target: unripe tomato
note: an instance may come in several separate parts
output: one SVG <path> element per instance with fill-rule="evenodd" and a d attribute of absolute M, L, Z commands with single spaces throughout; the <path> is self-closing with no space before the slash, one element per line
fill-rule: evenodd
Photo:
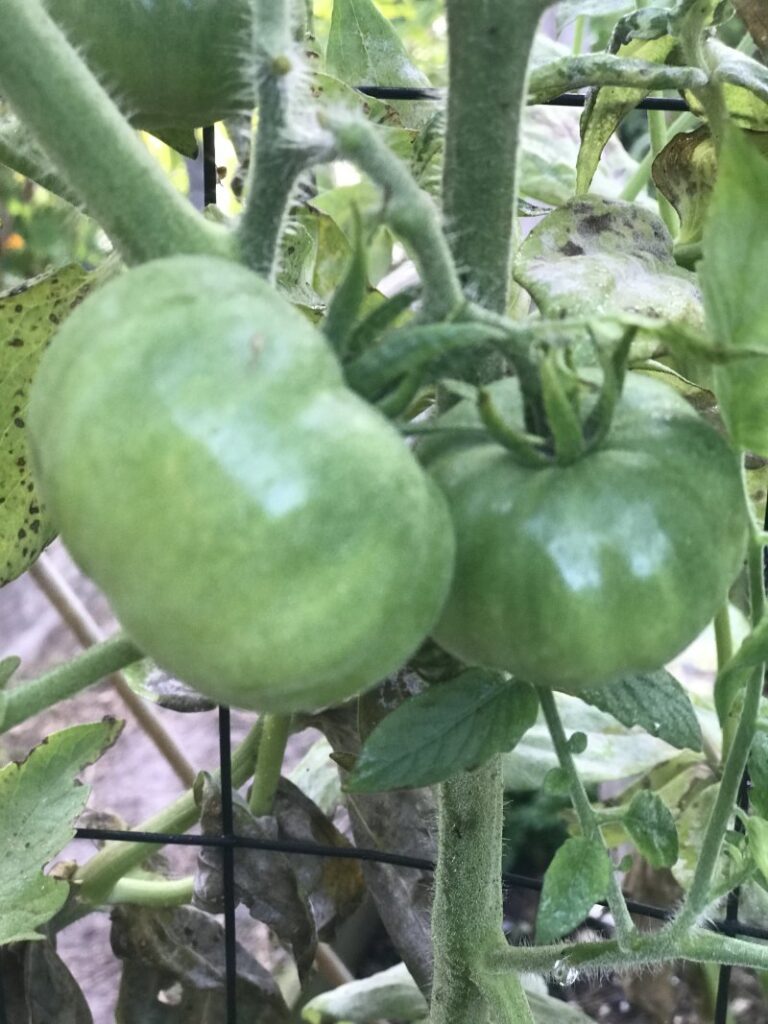
<path fill-rule="evenodd" d="M 317 330 L 258 277 L 243 267 L 214 258 L 181 256 L 142 264 L 93 293 L 66 321 L 44 358 L 30 398 L 29 422 L 34 466 L 44 500 L 76 562 L 104 589 L 126 631 L 163 667 L 220 703 L 275 712 L 312 709 L 345 699 L 393 671 L 416 649 L 439 615 L 451 577 L 454 542 L 444 500 L 397 433 L 376 411 L 344 387 L 336 359 Z"/>
<path fill-rule="evenodd" d="M 533 468 L 520 466 L 511 453 L 493 440 L 461 433 L 424 444 L 421 457 L 448 500 L 457 538 L 456 568 L 450 595 L 433 636 L 445 649 L 468 663 L 501 668 L 535 684 L 576 693 L 635 672 L 657 669 L 678 653 L 706 626 L 723 602 L 744 558 L 748 521 L 737 458 L 728 443 L 667 386 L 638 374 L 630 374 L 604 445 L 574 463 Z M 493 398 L 508 419 L 522 427 L 521 403 L 516 383 L 509 379 L 491 386 Z M 473 403 L 462 402 L 443 417 L 444 425 L 481 426 Z"/>
<path fill-rule="evenodd" d="M 253 63 L 251 59 L 250 0 L 44 0 L 50 13 L 136 126 L 161 133 L 169 129 L 193 128 L 211 124 L 252 106 Z"/>

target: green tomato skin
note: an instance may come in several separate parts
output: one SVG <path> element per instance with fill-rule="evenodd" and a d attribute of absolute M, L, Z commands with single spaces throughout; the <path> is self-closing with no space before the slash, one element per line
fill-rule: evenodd
<path fill-rule="evenodd" d="M 171 129 L 190 129 L 211 124 L 253 106 L 253 68 L 248 56 L 251 37 L 249 0 L 44 0 L 48 11 L 89 63 L 96 75 L 137 127 L 159 132 Z"/>
<path fill-rule="evenodd" d="M 738 459 L 727 443 L 667 386 L 637 374 L 629 374 L 607 441 L 600 449 L 567 466 L 524 468 L 498 443 L 458 434 L 424 444 L 421 457 L 448 500 L 457 538 L 456 567 L 451 592 L 433 636 L 447 651 L 468 663 L 503 669 L 535 684 L 575 693 L 638 672 L 656 670 L 677 654 L 712 620 L 742 564 L 748 532 L 748 516 L 743 496 Z M 516 382 L 503 380 L 490 389 L 498 406 L 515 423 L 523 422 Z M 479 426 L 476 410 L 466 401 L 445 414 L 445 424 Z"/>
<path fill-rule="evenodd" d="M 36 474 L 43 496 L 75 561 L 103 588 L 124 628 L 158 664 L 220 703 L 278 713 L 313 709 L 346 699 L 399 667 L 421 642 L 437 619 L 450 582 L 455 543 L 445 502 L 396 431 L 377 412 L 343 386 L 339 364 L 318 331 L 256 275 L 237 265 L 210 257 L 173 257 L 136 267 L 93 294 L 68 318 L 45 356 L 33 388 L 28 419 Z"/>

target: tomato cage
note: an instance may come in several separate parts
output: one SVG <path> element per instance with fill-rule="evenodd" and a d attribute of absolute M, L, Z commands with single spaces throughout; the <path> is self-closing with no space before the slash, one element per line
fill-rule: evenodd
<path fill-rule="evenodd" d="M 226 1010 L 225 1024 L 248 1024 L 237 1013 L 237 960 L 235 859 L 238 850 L 257 850 L 295 857 L 307 856 L 376 863 L 431 873 L 435 867 L 434 861 L 409 855 L 407 851 L 355 846 L 346 848 L 310 842 L 258 839 L 238 834 L 235 825 L 232 770 L 230 716 L 229 708 L 220 705 L 218 709 L 218 737 L 221 804 L 220 831 L 216 834 L 187 834 L 80 827 L 76 831 L 75 840 L 141 843 L 154 847 L 166 845 L 205 848 L 221 851 L 223 894 L 224 972 L 223 985 Z M 729 936 L 768 941 L 768 930 L 739 921 L 740 893 L 737 887 L 728 896 L 724 916 L 706 924 L 712 931 Z M 213 127 L 203 129 L 204 200 L 206 205 L 216 205 L 217 169 Z M 393 88 L 362 84 L 357 90 L 375 99 L 402 101 L 439 100 L 438 90 Z M 727 1024 L 732 968 L 727 965 L 720 965 L 713 1024 Z M 665 921 L 673 916 L 672 908 L 641 902 L 627 897 L 626 903 L 630 913 L 652 920 Z M 503 877 L 504 887 L 541 892 L 542 878 L 506 872 Z M 640 110 L 684 111 L 690 108 L 681 100 L 647 98 L 637 105 Z M 558 106 L 579 107 L 584 104 L 584 95 L 565 94 L 549 102 Z M 741 781 L 738 804 L 743 811 L 748 810 L 750 782 L 746 772 Z M 0 977 L 0 1024 L 20 1024 L 7 1018 Z M 744 832 L 743 822 L 737 817 L 734 827 L 736 831 Z M 768 505 L 765 524 L 768 529 Z"/>

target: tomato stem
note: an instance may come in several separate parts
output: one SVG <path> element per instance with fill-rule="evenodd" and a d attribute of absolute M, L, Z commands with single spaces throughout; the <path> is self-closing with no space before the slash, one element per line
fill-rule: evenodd
<path fill-rule="evenodd" d="M 500 756 L 496 756 L 474 772 L 465 772 L 439 786 L 438 841 L 438 859 L 432 915 L 434 974 L 429 1024 L 488 1023 L 490 1019 L 506 1024 L 532 1024 L 533 1019 L 518 977 L 512 974 L 501 991 L 483 968 L 490 952 L 505 945 L 502 930 L 501 865 L 503 812 L 503 781 Z"/>
<path fill-rule="evenodd" d="M 454 319 L 466 304 L 458 275 L 442 228 L 440 215 L 433 201 L 418 185 L 407 167 L 389 148 L 372 126 L 360 120 L 323 112 L 320 123 L 334 136 L 337 157 L 349 160 L 381 187 L 385 195 L 384 217 L 392 230 L 403 242 L 417 265 L 423 285 L 424 318 L 428 320 Z"/>
<path fill-rule="evenodd" d="M 61 925 L 70 923 L 106 900 L 120 878 L 138 866 L 159 849 L 159 845 L 143 842 L 116 841 L 108 843 L 75 874 L 75 889 L 78 899 L 75 909 L 61 920 Z M 168 806 L 136 827 L 138 832 L 184 833 L 199 819 L 199 809 L 190 788 Z M 234 787 L 239 787 L 251 776 L 259 747 L 263 725 L 260 718 L 232 754 L 232 782 Z M 218 770 L 211 773 L 215 781 L 221 777 Z"/>
<path fill-rule="evenodd" d="M 274 715 L 266 714 L 263 719 L 263 729 L 249 801 L 250 812 L 256 817 L 270 814 L 279 781 L 287 743 L 291 730 L 292 715 Z"/>
<path fill-rule="evenodd" d="M 548 4 L 545 0 L 508 0 L 479 4 L 472 0 L 449 0 L 446 4 L 449 46 L 449 83 L 443 181 L 444 209 L 456 262 L 467 275 L 472 297 L 485 306 L 500 313 L 506 311 L 511 283 L 512 238 L 518 186 L 518 151 L 523 109 L 527 97 L 529 56 L 540 17 Z"/>
<path fill-rule="evenodd" d="M 712 898 L 711 891 L 712 881 L 719 862 L 724 836 L 732 820 L 738 792 L 756 729 L 756 721 L 763 689 L 764 669 L 763 664 L 750 675 L 745 688 L 740 717 L 724 765 L 718 793 L 707 824 L 691 886 L 679 911 L 666 930 L 675 936 L 688 930 L 706 910 Z M 765 600 L 763 576 L 763 546 L 759 537 L 752 535 L 748 550 L 748 565 L 750 584 L 751 614 L 753 627 L 761 620 L 765 610 Z"/>
<path fill-rule="evenodd" d="M 692 67 L 702 69 L 707 75 L 706 84 L 691 89 L 703 106 L 713 139 L 718 150 L 728 118 L 728 114 L 721 84 L 713 78 L 705 43 L 705 33 L 710 22 L 717 0 L 702 0 L 688 4 L 688 8 L 679 23 L 679 35 L 685 62 Z"/>
<path fill-rule="evenodd" d="M 561 768 L 567 773 L 572 802 L 576 811 L 583 834 L 588 838 L 600 843 L 610 857 L 600 829 L 600 822 L 590 802 L 574 761 L 552 691 L 543 687 L 539 692 L 541 706 Z M 615 872 L 611 870 L 608 894 L 608 904 L 614 920 L 619 949 L 628 949 L 636 931 Z"/>
<path fill-rule="evenodd" d="M 0 15 L 0 90 L 44 150 L 67 185 L 84 200 L 88 213 L 97 219 L 128 263 L 138 263 L 154 258 L 184 253 L 232 254 L 232 241 L 225 229 L 206 220 L 178 192 L 38 0 L 5 0 Z"/>
<path fill-rule="evenodd" d="M 35 680 L 25 683 L 5 692 L 0 707 L 0 732 L 6 731 L 62 700 L 68 699 L 93 684 L 119 670 L 144 658 L 145 654 L 125 635 L 120 634 L 93 646 L 78 656 L 44 674 Z"/>
<path fill-rule="evenodd" d="M 288 0 L 254 0 L 254 50 L 257 62 L 258 125 L 253 138 L 245 205 L 238 230 L 242 261 L 268 280 L 274 281 L 280 242 L 292 193 L 300 173 L 325 156 L 325 143 L 315 123 L 314 107 L 308 94 L 303 96 L 301 57 L 292 37 L 292 12 Z M 306 124 L 305 138 L 300 141 L 296 128 Z"/>

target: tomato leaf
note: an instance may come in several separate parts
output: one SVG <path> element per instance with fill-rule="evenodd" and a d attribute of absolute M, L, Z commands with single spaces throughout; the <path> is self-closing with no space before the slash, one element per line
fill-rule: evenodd
<path fill-rule="evenodd" d="M 676 862 L 678 855 L 678 838 L 674 819 L 670 811 L 659 796 L 649 790 L 641 790 L 635 794 L 623 819 L 623 823 L 633 842 L 641 854 L 653 868 L 670 867 Z"/>
<path fill-rule="evenodd" d="M 573 199 L 541 220 L 522 243 L 515 264 L 515 279 L 528 290 L 543 313 L 552 318 L 583 315 L 604 316 L 624 311 L 657 319 L 684 323 L 694 328 L 703 326 L 704 315 L 694 274 L 677 266 L 674 259 L 672 240 L 660 219 L 651 211 L 629 203 L 590 196 Z"/>
<path fill-rule="evenodd" d="M 758 732 L 753 739 L 748 762 L 748 771 L 751 784 L 750 794 L 750 802 L 753 809 L 763 818 L 768 819 L 768 735 L 762 732 Z"/>
<path fill-rule="evenodd" d="M 708 57 L 712 64 L 712 77 L 721 83 L 725 104 L 733 123 L 738 126 L 756 131 L 765 131 L 768 126 L 768 70 L 756 60 L 712 38 L 707 45 Z M 706 116 L 696 94 L 686 89 L 684 95 L 694 113 L 700 116 Z"/>
<path fill-rule="evenodd" d="M 190 905 L 167 910 L 127 905 L 115 906 L 112 915 L 111 945 L 116 955 L 125 961 L 116 1018 L 124 1024 L 160 1024 L 193 1021 L 197 1024 L 219 1024 L 226 1016 L 226 981 L 224 927 L 219 920 Z M 236 952 L 237 971 L 236 996 L 239 1017 L 245 1021 L 257 1021 L 261 1024 L 287 1024 L 292 1018 L 272 976 L 246 949 L 238 944 Z M 154 1015 L 158 1006 L 168 1007 L 157 998 L 176 981 L 180 990 L 173 1016 Z"/>
<path fill-rule="evenodd" d="M 3 994 L 2 1008 L 4 1021 L 23 1021 L 27 1024 L 93 1024 L 93 1018 L 80 987 L 64 962 L 59 956 L 52 941 L 47 940 L 21 943 L 0 949 L 0 990 Z M 141 1024 L 152 1024 L 148 1020 Z"/>
<path fill-rule="evenodd" d="M 609 686 L 580 691 L 579 698 L 611 715 L 628 728 L 639 725 L 651 735 L 665 741 L 678 749 L 688 749 L 698 752 L 702 750 L 701 728 L 691 701 L 683 686 L 667 670 L 661 670 L 629 677 Z"/>
<path fill-rule="evenodd" d="M 747 837 L 751 854 L 764 880 L 768 882 L 768 821 L 755 817 L 750 817 L 747 822 Z"/>
<path fill-rule="evenodd" d="M 604 147 L 625 116 L 651 91 L 642 87 L 608 86 L 592 89 L 588 94 L 581 120 L 582 141 L 577 164 L 577 190 L 579 194 L 588 192 Z M 674 48 L 676 41 L 671 35 L 664 35 L 658 38 L 649 40 L 635 39 L 618 48 L 618 56 L 657 63 L 664 63 Z"/>
<path fill-rule="evenodd" d="M 367 740 L 346 788 L 354 792 L 425 786 L 441 782 L 463 770 L 480 765 L 495 753 L 511 750 L 537 718 L 538 702 L 534 689 L 529 684 L 508 681 L 499 674 L 480 669 L 471 669 L 449 682 L 437 685 L 405 702 L 379 724 Z"/>
<path fill-rule="evenodd" d="M 744 640 L 738 650 L 717 675 L 715 687 L 715 705 L 721 724 L 725 721 L 729 714 L 733 703 L 746 680 L 746 676 L 750 670 L 756 669 L 768 659 L 768 615 L 761 620 Z"/>
<path fill-rule="evenodd" d="M 98 759 L 117 739 L 123 723 L 106 718 L 103 722 L 74 726 L 51 735 L 33 750 L 24 762 L 7 764 L 0 772 L 0 833 L 3 837 L 3 856 L 0 862 L 0 905 L 4 909 L 0 921 L 0 944 L 41 938 L 37 928 L 49 920 L 65 904 L 69 891 L 68 884 L 43 875 L 41 869 L 74 835 L 73 822 L 84 807 L 89 793 L 89 787 L 77 784 L 75 777 L 81 770 Z"/>
<path fill-rule="evenodd" d="M 427 1001 L 408 971 L 405 963 L 401 963 L 368 977 L 343 984 L 310 1000 L 302 1010 L 302 1019 L 312 1024 L 324 1024 L 328 1021 L 369 1021 L 379 1018 L 395 1019 L 408 1022 L 426 1020 L 428 1013 Z"/>
<path fill-rule="evenodd" d="M 708 126 L 702 125 L 693 132 L 679 132 L 667 143 L 654 160 L 652 167 L 653 182 L 675 209 L 680 219 L 680 229 L 677 241 L 679 245 L 697 242 L 701 239 L 706 212 L 716 176 L 716 151 Z"/>
<path fill-rule="evenodd" d="M 40 359 L 58 324 L 85 293 L 90 283 L 90 276 L 78 266 L 73 265 L 44 275 L 29 283 L 0 296 L 0 586 L 26 570 L 56 533 L 40 504 L 30 473 L 25 423 L 29 389 Z"/>
<path fill-rule="evenodd" d="M 326 71 L 351 85 L 372 84 L 383 86 L 428 87 L 430 81 L 411 61 L 399 36 L 392 25 L 371 0 L 334 0 L 326 56 Z M 429 115 L 424 104 L 410 102 L 394 104 L 405 127 L 419 127 Z"/>
<path fill-rule="evenodd" d="M 543 886 L 536 921 L 536 941 L 544 944 L 553 942 L 567 935 L 585 919 L 594 904 L 605 897 L 609 885 L 612 868 L 610 858 L 601 843 L 583 836 L 576 836 L 566 840 L 558 850 L 544 875 Z"/>

